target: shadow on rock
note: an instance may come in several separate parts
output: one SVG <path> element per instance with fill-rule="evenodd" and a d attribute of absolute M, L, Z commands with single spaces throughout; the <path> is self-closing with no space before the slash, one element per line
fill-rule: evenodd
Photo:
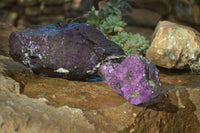
<path fill-rule="evenodd" d="M 20 83 L 20 92 L 21 94 L 24 90 L 24 88 L 28 81 L 29 80 L 32 78 L 33 78 L 34 75 L 32 71 L 21 64 L 14 61 L 10 59 L 0 59 L 0 61 L 3 65 L 4 71 L 6 76 L 7 75 L 9 77 L 10 77 L 16 81 Z"/>
<path fill-rule="evenodd" d="M 138 106 L 145 107 L 148 109 L 151 109 L 157 111 L 164 111 L 172 113 L 176 113 L 178 110 L 178 106 L 173 104 L 172 103 L 170 99 L 168 98 L 168 94 L 169 90 L 171 90 L 175 89 L 175 86 L 168 84 L 163 83 L 165 84 L 162 87 L 162 92 L 158 92 L 161 93 L 156 97 L 152 99 L 148 102 L 144 103 Z"/>
<path fill-rule="evenodd" d="M 160 95 L 153 99 L 148 103 L 146 103 L 140 106 L 144 106 L 148 109 L 151 109 L 157 111 L 164 111 L 172 113 L 176 113 L 178 110 L 178 106 L 175 105 L 171 103 L 171 100 L 167 97 L 168 96 L 163 94 L 161 95 Z"/>

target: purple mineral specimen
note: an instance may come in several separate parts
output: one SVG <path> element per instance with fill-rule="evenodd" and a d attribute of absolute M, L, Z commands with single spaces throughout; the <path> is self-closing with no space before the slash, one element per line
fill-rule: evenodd
<path fill-rule="evenodd" d="M 146 102 L 157 95 L 158 90 L 160 89 L 161 83 L 158 75 L 158 71 L 155 65 L 149 60 L 137 54 L 133 54 L 135 55 L 130 55 L 125 58 L 121 63 L 106 63 L 102 65 L 99 69 L 99 73 L 102 78 L 112 87 L 115 92 L 121 95 L 132 104 L 138 105 L 139 104 Z"/>
<path fill-rule="evenodd" d="M 46 75 L 60 77 L 68 79 L 81 80 L 96 72 L 98 67 L 100 66 L 100 63 L 110 58 L 119 58 L 124 56 L 124 51 L 118 45 L 113 42 L 108 40 L 102 33 L 91 26 L 79 23 L 71 23 L 69 24 L 63 21 L 61 21 L 55 24 L 39 25 L 35 25 L 28 28 L 22 31 L 12 32 L 9 38 L 9 46 L 10 50 L 9 53 L 14 60 L 18 61 L 31 68 L 34 72 L 46 74 Z"/>

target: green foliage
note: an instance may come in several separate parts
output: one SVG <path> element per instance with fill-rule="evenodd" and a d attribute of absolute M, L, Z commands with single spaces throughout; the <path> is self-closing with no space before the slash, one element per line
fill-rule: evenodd
<path fill-rule="evenodd" d="M 100 25 L 99 25 L 98 29 L 99 28 L 101 32 L 108 36 L 108 35 L 112 35 L 118 33 L 118 32 L 122 32 L 124 30 L 123 28 L 126 24 L 127 23 L 123 22 L 121 17 L 119 16 L 113 16 L 111 15 L 107 17 L 104 22 Z"/>
<path fill-rule="evenodd" d="M 111 36 L 109 39 L 113 41 L 123 48 L 127 55 L 128 54 L 133 54 L 137 52 L 138 53 L 142 55 L 145 55 L 147 50 L 149 47 L 149 41 L 147 40 L 142 36 L 138 34 L 134 34 L 125 32 L 119 32 L 118 35 L 115 36 Z"/>
<path fill-rule="evenodd" d="M 133 35 L 132 33 L 128 33 L 124 31 L 124 26 L 125 28 L 126 24 L 122 19 L 123 15 L 127 12 L 125 11 L 131 11 L 131 6 L 127 3 L 132 1 L 134 0 L 109 0 L 106 2 L 104 1 L 99 4 L 99 9 L 97 12 L 93 6 L 90 12 L 89 11 L 88 20 L 89 24 L 95 27 L 101 31 L 109 40 L 113 41 L 122 47 L 126 53 L 127 54 L 132 54 L 136 52 L 140 54 L 145 55 L 146 52 L 149 46 L 149 42 L 144 37 L 139 35 L 140 34 Z"/>
<path fill-rule="evenodd" d="M 103 1 L 100 2 L 99 7 L 98 14 L 96 11 L 94 7 L 92 7 L 91 11 L 89 13 L 88 20 L 91 25 L 97 27 L 103 23 L 109 16 L 117 16 L 121 18 L 126 12 L 127 11 L 131 11 L 131 6 L 126 2 L 132 1 L 134 0 L 108 0 L 107 2 Z"/>
<path fill-rule="evenodd" d="M 94 7 L 94 5 L 89 13 L 88 17 L 88 21 L 90 24 L 91 25 L 97 28 L 99 27 L 100 23 L 100 19 L 96 13 L 96 11 Z"/>

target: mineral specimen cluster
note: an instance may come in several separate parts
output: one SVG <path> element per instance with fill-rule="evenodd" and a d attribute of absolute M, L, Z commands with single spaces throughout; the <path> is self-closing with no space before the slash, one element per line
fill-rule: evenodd
<path fill-rule="evenodd" d="M 161 83 L 158 75 L 158 71 L 154 64 L 149 60 L 137 54 L 126 56 L 122 48 L 113 42 L 107 39 L 101 32 L 89 25 L 78 23 L 68 23 L 61 21 L 55 24 L 39 25 L 35 25 L 21 31 L 12 32 L 9 38 L 9 47 L 10 49 L 9 53 L 14 60 L 22 63 L 33 70 L 36 73 L 42 73 L 49 76 L 58 77 L 75 80 L 83 80 L 94 74 L 98 71 L 100 75 L 113 89 L 117 93 L 121 95 L 132 104 L 137 105 L 148 101 L 157 95 L 161 85 Z"/>
<path fill-rule="evenodd" d="M 112 87 L 115 92 L 121 95 L 132 104 L 138 105 L 139 104 L 146 102 L 157 95 L 161 86 L 160 77 L 159 79 L 158 71 L 155 65 L 149 60 L 137 54 L 133 54 L 135 55 L 130 55 L 125 58 L 121 63 L 106 63 L 100 66 L 99 72 L 102 78 Z"/>

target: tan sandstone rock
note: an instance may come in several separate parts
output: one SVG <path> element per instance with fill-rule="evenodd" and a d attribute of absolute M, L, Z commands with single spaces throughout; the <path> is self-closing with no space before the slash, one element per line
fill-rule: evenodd
<path fill-rule="evenodd" d="M 151 43 L 151 45 L 147 52 L 146 57 L 156 64 L 156 65 L 170 69 L 190 69 L 196 71 L 200 71 L 200 58 L 199 60 L 200 54 L 200 33 L 198 32 L 194 29 L 186 26 L 180 25 L 167 21 L 162 21 L 160 22 L 159 22 L 153 34 L 153 39 Z"/>

